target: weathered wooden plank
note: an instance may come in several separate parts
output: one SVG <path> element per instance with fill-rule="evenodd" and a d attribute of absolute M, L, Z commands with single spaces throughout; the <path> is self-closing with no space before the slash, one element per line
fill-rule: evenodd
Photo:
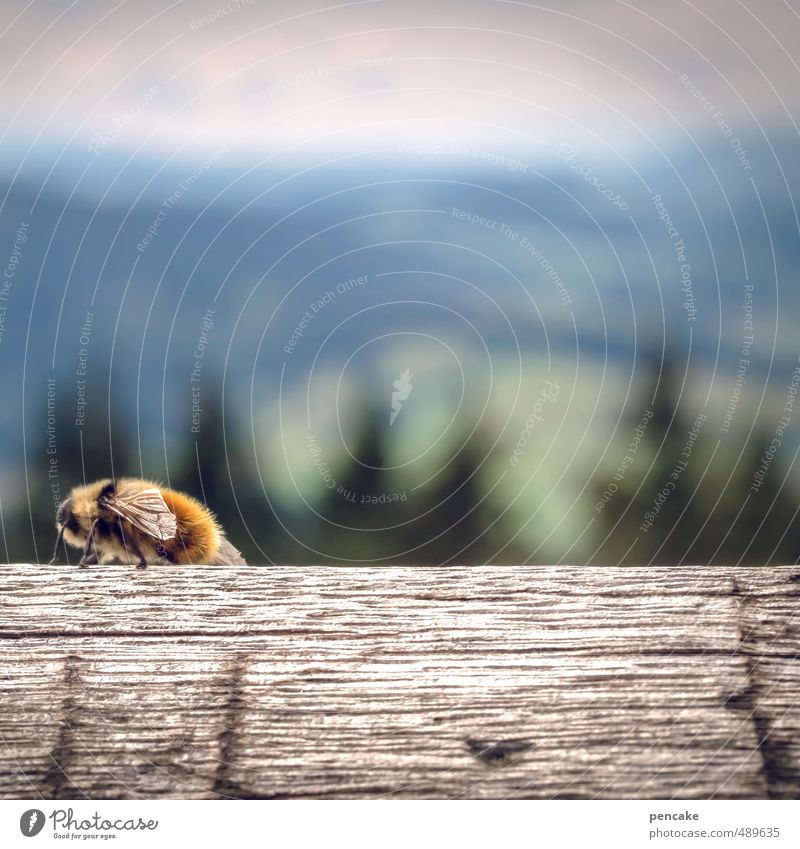
<path fill-rule="evenodd" d="M 0 637 L 100 634 L 203 634 L 284 633 L 295 629 L 327 636 L 379 636 L 399 625 L 404 633 L 415 627 L 423 637 L 433 628 L 439 640 L 498 636 L 501 643 L 522 639 L 556 648 L 558 643 L 571 652 L 576 641 L 588 636 L 585 648 L 603 651 L 612 641 L 624 647 L 632 636 L 661 651 L 668 646 L 686 650 L 731 649 L 732 576 L 728 575 L 698 575 L 690 570 L 629 570 L 533 567 L 459 568 L 294 568 L 232 569 L 154 567 L 144 571 L 106 566 L 87 570 L 46 567 L 11 567 L 0 583 Z M 658 628 L 652 627 L 652 615 L 659 615 Z M 383 613 L 396 620 L 387 625 Z M 702 629 L 691 619 L 703 619 Z"/>
<path fill-rule="evenodd" d="M 791 660 L 792 632 L 783 629 L 781 656 L 764 647 L 760 661 L 766 674 L 778 657 L 787 686 L 753 690 L 753 655 L 743 640 L 743 607 L 764 631 L 795 616 L 798 601 L 787 592 L 793 570 L 585 569 L 571 567 L 174 569 L 155 567 L 144 572 L 118 567 L 77 570 L 14 565 L 3 578 L 0 600 L 0 795 L 63 797 L 376 796 L 445 797 L 750 797 L 796 793 L 797 751 L 787 750 L 778 775 L 764 759 L 763 730 L 753 710 L 771 711 L 772 735 L 797 732 L 796 664 Z"/>
<path fill-rule="evenodd" d="M 541 657 L 482 662 L 480 657 L 432 657 L 378 647 L 375 657 L 309 658 L 308 647 L 272 646 L 284 659 L 264 661 L 247 650 L 220 653 L 215 642 L 195 638 L 166 648 L 129 639 L 114 642 L 81 640 L 68 662 L 53 674 L 50 664 L 17 683 L 25 690 L 25 707 L 2 719 L 8 752 L 18 763 L 37 764 L 25 772 L 43 795 L 115 796 L 129 788 L 146 795 L 405 795 L 440 796 L 663 795 L 706 795 L 740 769 L 731 796 L 763 793 L 753 726 L 720 706 L 743 681 L 737 663 L 698 665 L 696 657 L 681 656 L 676 666 L 664 670 L 661 658 L 608 657 L 588 672 L 584 659 Z M 35 656 L 59 655 L 58 649 L 41 647 Z M 497 757 L 512 744 L 519 746 L 510 758 Z"/>

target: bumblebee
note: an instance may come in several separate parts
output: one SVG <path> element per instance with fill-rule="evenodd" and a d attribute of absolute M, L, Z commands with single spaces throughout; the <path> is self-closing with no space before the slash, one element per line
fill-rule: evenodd
<path fill-rule="evenodd" d="M 56 519 L 57 538 L 51 563 L 56 561 L 63 540 L 82 551 L 79 567 L 111 562 L 136 563 L 138 568 L 144 568 L 150 563 L 229 565 L 246 565 L 241 553 L 227 540 L 214 515 L 200 502 L 184 493 L 164 488 L 152 482 L 134 478 L 120 478 L 115 481 L 107 479 L 73 489 L 66 500 L 59 506 Z"/>

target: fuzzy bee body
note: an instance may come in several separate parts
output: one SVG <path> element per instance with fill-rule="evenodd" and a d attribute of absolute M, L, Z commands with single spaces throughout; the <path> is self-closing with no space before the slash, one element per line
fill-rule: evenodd
<path fill-rule="evenodd" d="M 79 566 L 116 561 L 127 563 L 135 562 L 142 569 L 149 563 L 167 562 L 177 564 L 244 565 L 245 561 L 237 550 L 227 539 L 212 513 L 199 501 L 181 492 L 164 488 L 153 482 L 132 478 L 121 478 L 114 481 L 107 479 L 73 489 L 66 500 L 60 505 L 56 522 L 58 534 L 52 562 L 56 559 L 62 539 L 74 547 L 84 549 Z"/>

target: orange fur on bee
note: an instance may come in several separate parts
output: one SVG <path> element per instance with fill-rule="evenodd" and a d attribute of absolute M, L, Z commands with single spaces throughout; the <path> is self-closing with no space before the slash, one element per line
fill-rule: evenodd
<path fill-rule="evenodd" d="M 187 564 L 209 562 L 213 561 L 218 551 L 220 540 L 220 529 L 213 514 L 199 501 L 181 492 L 167 489 L 160 489 L 168 508 L 177 518 L 177 532 L 175 538 L 159 543 L 167 552 L 167 557 L 171 562 Z"/>

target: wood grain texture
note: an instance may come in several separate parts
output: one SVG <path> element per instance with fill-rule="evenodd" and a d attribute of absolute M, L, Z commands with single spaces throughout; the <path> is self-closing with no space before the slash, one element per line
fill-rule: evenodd
<path fill-rule="evenodd" d="M 416 798 L 800 798 L 800 586 L 796 569 L 516 567 L 434 568 L 231 567 L 75 568 L 16 565 L 4 567 L 0 593 L 0 797 L 159 798 L 411 797 Z"/>

